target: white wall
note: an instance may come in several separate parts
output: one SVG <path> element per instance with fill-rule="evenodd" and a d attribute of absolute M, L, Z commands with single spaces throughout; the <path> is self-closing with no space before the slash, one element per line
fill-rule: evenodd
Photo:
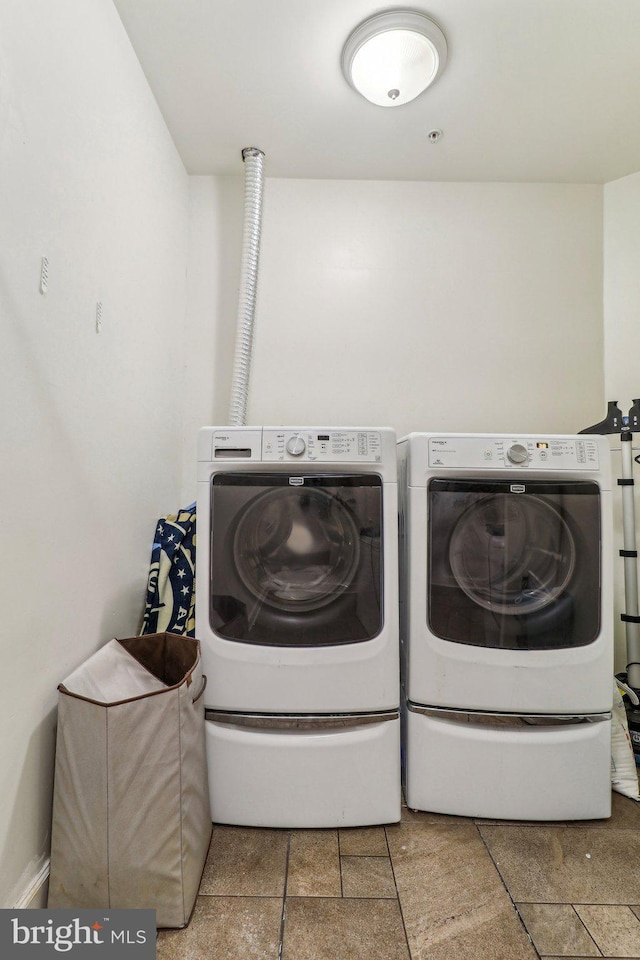
<path fill-rule="evenodd" d="M 602 188 L 595 185 L 421 183 L 267 180 L 248 423 L 387 424 L 402 433 L 412 430 L 574 432 L 600 418 L 603 404 L 602 335 Z M 231 363 L 237 268 L 217 273 L 217 293 L 203 291 L 193 315 L 195 327 L 218 316 L 217 379 L 225 394 L 213 398 L 214 417 L 224 424 L 227 416 L 227 372 Z M 233 232 L 241 214 L 241 200 L 225 209 L 226 222 L 220 220 L 214 197 L 230 191 L 230 185 L 201 180 L 193 205 L 217 219 L 232 245 L 230 260 L 241 252 Z M 220 289 L 228 289 L 225 313 L 219 312 Z"/>
<path fill-rule="evenodd" d="M 623 414 L 627 414 L 633 400 L 640 397 L 640 173 L 607 184 L 604 189 L 604 323 L 605 341 L 604 362 L 605 400 L 617 400 Z M 624 626 L 620 623 L 618 614 L 625 610 L 623 561 L 616 555 L 615 564 L 616 667 L 619 671 L 626 666 L 626 640 Z M 614 489 L 616 554 L 623 545 L 621 502 L 618 489 Z M 621 477 L 620 440 L 612 436 L 614 478 Z M 640 545 L 640 508 L 636 499 L 636 538 Z M 640 468 L 635 466 L 635 482 L 640 484 Z M 634 455 L 640 453 L 634 441 Z"/>
<path fill-rule="evenodd" d="M 197 431 L 202 426 L 227 422 L 236 331 L 242 238 L 244 193 L 242 158 L 239 150 L 238 161 L 241 177 L 190 176 L 188 300 L 186 337 L 190 347 L 186 361 L 182 477 L 182 502 L 185 506 L 196 499 L 196 481 Z"/>
<path fill-rule="evenodd" d="M 3 691 L 0 702 L 0 907 L 13 906 L 27 893 L 48 855 L 57 683 L 112 635 L 130 636 L 138 630 L 155 518 L 178 506 L 180 480 L 182 356 L 187 242 L 188 180 L 111 0 L 5 0 L 0 7 L 0 312 L 3 358 L 0 386 L 2 487 L 1 534 L 3 564 L 1 578 Z M 49 257 L 49 290 L 45 297 L 38 291 L 41 256 Z M 103 330 L 96 334 L 95 315 L 97 300 L 103 303 Z"/>
<path fill-rule="evenodd" d="M 640 398 L 640 173 L 607 184 L 604 189 L 604 318 L 605 340 L 604 369 L 606 399 L 617 399 L 623 413 L 627 413 L 633 399 Z"/>
<path fill-rule="evenodd" d="M 574 431 L 584 425 L 584 405 L 600 411 L 602 391 L 601 189 L 596 186 L 270 181 L 266 198 L 255 361 L 250 404 L 251 422 L 378 423 L 393 425 L 400 434 L 410 430 L 517 431 Z"/>

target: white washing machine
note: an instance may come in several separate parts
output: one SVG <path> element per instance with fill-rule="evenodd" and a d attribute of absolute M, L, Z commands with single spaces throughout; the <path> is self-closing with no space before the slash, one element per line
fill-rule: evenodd
<path fill-rule="evenodd" d="M 395 434 L 391 429 L 206 427 L 199 432 L 198 455 L 196 633 L 202 644 L 203 670 L 208 679 L 205 695 L 207 750 L 213 818 L 216 822 L 273 827 L 331 827 L 393 822 L 400 818 L 400 744 L 397 565 L 397 475 Z"/>
<path fill-rule="evenodd" d="M 613 657 L 611 485 L 609 444 L 604 436 L 563 436 L 455 435 L 414 433 L 399 441 L 401 621 L 405 792 L 409 807 L 451 814 L 497 818 L 545 820 L 605 818 L 611 814 L 610 754 Z"/>

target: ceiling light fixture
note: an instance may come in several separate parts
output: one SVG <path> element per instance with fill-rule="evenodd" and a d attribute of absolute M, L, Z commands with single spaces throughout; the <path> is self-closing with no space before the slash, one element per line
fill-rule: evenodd
<path fill-rule="evenodd" d="M 342 69 L 349 84 L 370 102 L 382 106 L 398 106 L 412 101 L 435 81 L 444 68 L 447 57 L 446 38 L 438 26 L 426 15 L 413 11 L 398 9 L 376 15 L 361 23 L 349 36 L 342 52 Z"/>

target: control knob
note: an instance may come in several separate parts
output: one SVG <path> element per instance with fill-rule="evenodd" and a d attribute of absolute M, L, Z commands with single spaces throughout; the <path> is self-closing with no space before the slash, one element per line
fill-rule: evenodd
<path fill-rule="evenodd" d="M 526 463 L 529 458 L 528 452 L 525 446 L 519 443 L 515 443 L 508 448 L 506 454 L 509 461 L 515 465 L 520 465 Z"/>
<path fill-rule="evenodd" d="M 304 452 L 306 448 L 306 444 L 304 439 L 298 435 L 294 435 L 287 440 L 286 445 L 286 449 L 289 454 L 295 457 L 301 456 Z"/>

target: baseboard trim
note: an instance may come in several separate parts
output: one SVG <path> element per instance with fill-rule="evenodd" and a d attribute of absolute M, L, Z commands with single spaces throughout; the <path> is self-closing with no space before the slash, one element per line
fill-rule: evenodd
<path fill-rule="evenodd" d="M 42 908 L 46 907 L 47 893 L 47 889 L 50 871 L 50 861 L 48 857 L 38 872 L 20 897 L 15 905 L 14 909 Z"/>

